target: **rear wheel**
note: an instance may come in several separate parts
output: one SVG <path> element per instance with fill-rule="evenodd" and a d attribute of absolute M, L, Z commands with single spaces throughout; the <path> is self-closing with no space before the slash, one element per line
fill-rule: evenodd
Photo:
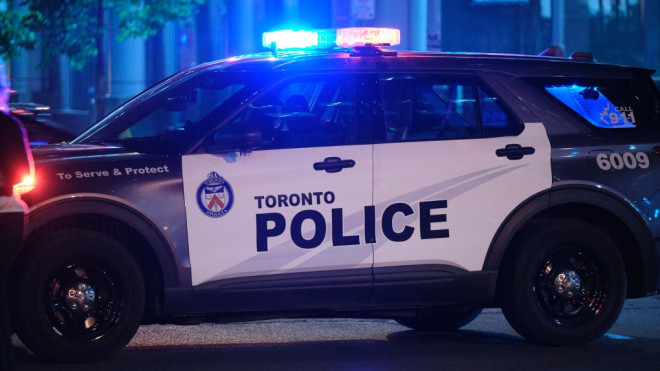
<path fill-rule="evenodd" d="M 404 317 L 395 319 L 397 322 L 407 327 L 421 331 L 441 331 L 446 332 L 456 330 L 466 325 L 476 318 L 481 313 L 481 309 L 466 309 L 461 311 L 422 310 L 412 317 Z"/>
<path fill-rule="evenodd" d="M 101 360 L 121 350 L 131 339 L 140 325 L 145 307 L 145 289 L 139 266 L 128 250 L 115 239 L 97 232 L 82 230 L 70 230 L 51 236 L 23 258 L 16 275 L 15 300 L 12 304 L 16 332 L 25 345 L 38 355 L 58 362 L 88 362 Z"/>
<path fill-rule="evenodd" d="M 507 255 L 500 273 L 501 277 L 498 287 L 503 313 L 513 328 L 530 341 L 548 345 L 562 345 L 583 344 L 602 336 L 614 323 L 619 316 L 626 294 L 626 278 L 623 261 L 613 241 L 607 234 L 595 226 L 581 221 L 564 219 L 548 221 L 525 230 L 515 239 L 512 252 Z"/>

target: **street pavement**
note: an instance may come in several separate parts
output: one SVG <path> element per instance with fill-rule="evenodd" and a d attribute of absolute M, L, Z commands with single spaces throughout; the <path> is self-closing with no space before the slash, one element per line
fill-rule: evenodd
<path fill-rule="evenodd" d="M 191 370 L 199 371 L 204 370 L 398 370 L 482 369 L 497 370 L 660 370 L 660 297 L 627 300 L 621 316 L 615 325 L 604 337 L 584 346 L 570 347 L 547 347 L 530 344 L 518 335 L 506 322 L 499 309 L 487 309 L 472 323 L 455 333 L 437 333 L 412 331 L 391 320 L 351 319 L 292 319 L 223 324 L 203 324 L 190 326 L 170 325 L 156 325 L 142 326 L 128 347 L 118 355 L 100 363 L 84 365 L 61 365 L 45 363 L 36 358 L 15 339 L 19 370 Z"/>

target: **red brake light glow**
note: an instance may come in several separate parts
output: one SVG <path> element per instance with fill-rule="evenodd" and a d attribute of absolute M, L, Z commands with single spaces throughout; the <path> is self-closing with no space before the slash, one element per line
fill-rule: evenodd
<path fill-rule="evenodd" d="M 30 175 L 26 175 L 21 183 L 14 185 L 13 190 L 13 191 L 15 195 L 19 195 L 24 194 L 34 189 L 36 184 L 35 181 L 34 177 Z"/>

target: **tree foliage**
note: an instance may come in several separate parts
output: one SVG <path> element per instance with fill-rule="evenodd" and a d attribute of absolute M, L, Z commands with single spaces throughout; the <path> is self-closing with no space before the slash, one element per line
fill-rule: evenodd
<path fill-rule="evenodd" d="M 14 56 L 19 50 L 39 48 L 42 54 L 41 67 L 47 67 L 58 55 L 66 55 L 73 67 L 79 69 L 92 60 L 96 60 L 96 89 L 98 118 L 103 116 L 105 109 L 105 46 L 106 19 L 110 17 L 118 23 L 118 40 L 122 41 L 128 38 L 144 38 L 156 34 L 166 23 L 188 17 L 204 0 L 0 0 L 0 32 L 0 58 Z"/>
<path fill-rule="evenodd" d="M 95 6 L 98 0 L 21 0 L 20 4 L 32 12 L 40 15 L 40 22 L 34 22 L 25 26 L 34 33 L 40 35 L 36 43 L 42 52 L 41 66 L 48 66 L 55 56 L 62 55 L 68 56 L 74 68 L 82 68 L 87 61 L 99 54 L 95 40 L 97 36 L 102 36 L 105 31 L 101 28 L 104 24 L 98 20 Z"/>
<path fill-rule="evenodd" d="M 37 24 L 42 22 L 41 14 L 37 12 L 33 12 L 25 10 L 10 10 L 0 11 L 0 57 L 11 57 L 15 55 L 22 49 L 33 49 L 36 44 L 37 40 L 35 33 L 31 31 L 32 27 L 28 25 Z M 0 6 L 5 5 L 5 1 L 0 1 Z"/>
<path fill-rule="evenodd" d="M 118 21 L 118 38 L 119 42 L 131 37 L 144 38 L 155 34 L 168 22 L 188 17 L 205 0 L 18 0 L 13 2 L 6 0 L 0 0 L 0 4 L 10 2 L 8 10 L 0 11 L 0 20 L 2 27 L 0 31 L 0 56 L 9 56 L 15 54 L 20 48 L 29 49 L 36 47 L 41 48 L 43 55 L 42 65 L 48 65 L 53 56 L 67 55 L 74 67 L 81 68 L 93 57 L 97 57 L 99 52 L 96 40 L 106 32 L 105 15 L 109 15 Z"/>
<path fill-rule="evenodd" d="M 120 19 L 119 27 L 120 31 L 119 39 L 123 40 L 129 37 L 145 37 L 152 36 L 168 22 L 175 20 L 184 18 L 191 14 L 196 7 L 204 3 L 205 0 L 154 0 L 150 1 L 129 0 L 109 1 L 115 13 Z"/>

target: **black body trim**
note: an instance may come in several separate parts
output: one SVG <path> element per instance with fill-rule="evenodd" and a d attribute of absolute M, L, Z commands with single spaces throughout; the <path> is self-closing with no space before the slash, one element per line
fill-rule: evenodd
<path fill-rule="evenodd" d="M 494 303 L 497 272 L 470 272 L 454 267 L 442 265 L 414 265 L 408 266 L 374 268 L 375 280 L 371 268 L 334 271 L 298 273 L 235 278 L 218 281 L 193 288 L 193 313 L 202 316 L 208 313 L 227 315 L 233 313 L 276 313 L 288 312 L 309 313 L 320 310 L 375 314 L 384 311 L 403 311 L 421 307 L 478 307 L 489 306 Z"/>
<path fill-rule="evenodd" d="M 497 275 L 497 271 L 486 271 L 470 272 L 453 266 L 441 265 L 414 265 L 410 266 L 403 266 L 374 268 L 375 281 L 370 306 L 401 307 L 418 307 L 464 305 L 472 307 L 480 307 L 491 306 L 495 299 Z"/>
<path fill-rule="evenodd" d="M 225 279 L 193 287 L 193 310 L 197 313 L 209 313 L 255 311 L 302 310 L 325 308 L 364 308 L 367 303 L 373 281 L 371 267 L 352 270 L 320 271 L 311 272 L 254 276 Z"/>

